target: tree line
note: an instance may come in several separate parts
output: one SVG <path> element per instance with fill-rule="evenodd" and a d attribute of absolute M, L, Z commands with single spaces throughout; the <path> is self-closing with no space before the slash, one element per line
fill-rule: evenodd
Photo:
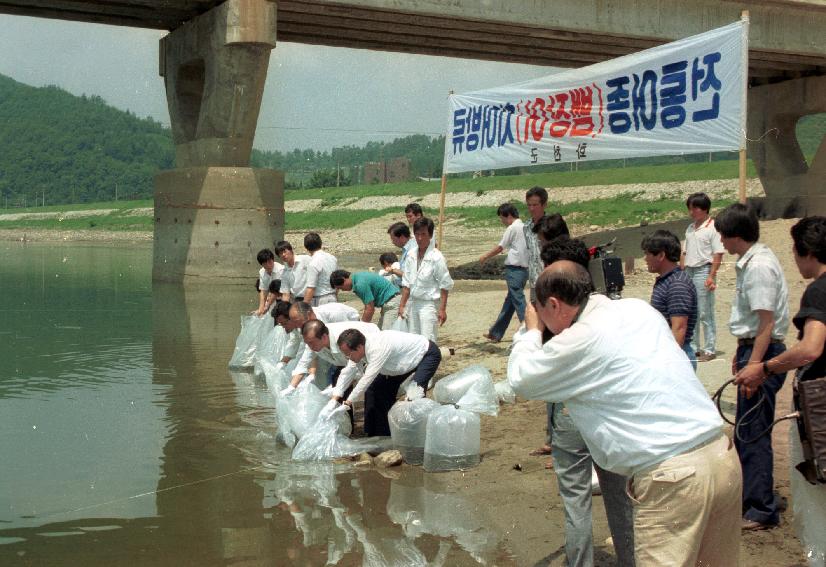
<path fill-rule="evenodd" d="M 117 199 L 148 199 L 153 195 L 153 177 L 158 171 L 174 167 L 174 147 L 169 129 L 157 121 L 113 108 L 98 96 L 76 96 L 56 86 L 31 87 L 0 74 L 0 207 L 10 207 L 105 201 Z M 434 178 L 441 176 L 445 137 L 410 135 L 388 142 L 369 142 L 363 146 L 348 145 L 327 151 L 298 149 L 288 152 L 253 150 L 251 166 L 277 169 L 285 172 L 287 189 L 361 183 L 364 164 L 400 157 L 410 158 L 412 176 Z M 803 118 L 798 127 L 799 138 L 805 154 L 812 156 L 826 132 L 826 113 Z M 628 163 L 644 165 L 710 159 L 736 159 L 736 153 L 627 159 Z M 570 163 L 523 169 L 531 172 L 568 170 Z M 590 162 L 579 166 L 587 168 L 616 167 L 616 162 Z M 496 174 L 520 174 L 523 168 L 513 168 Z"/>

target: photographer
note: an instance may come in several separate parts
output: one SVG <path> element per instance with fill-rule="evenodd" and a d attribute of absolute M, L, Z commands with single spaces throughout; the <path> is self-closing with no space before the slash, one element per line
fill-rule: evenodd
<path fill-rule="evenodd" d="M 739 556 L 741 472 L 731 441 L 722 433 L 722 420 L 660 314 L 644 301 L 633 299 L 611 300 L 603 295 L 591 295 L 593 288 L 588 271 L 573 262 L 559 261 L 546 268 L 536 283 L 537 304 L 526 309 L 526 330 L 517 336 L 508 363 L 508 381 L 515 392 L 525 398 L 564 403 L 597 464 L 610 472 L 629 477 L 628 494 L 633 500 L 635 561 L 637 565 L 737 565 Z M 542 331 L 547 327 L 555 336 L 542 344 Z"/>

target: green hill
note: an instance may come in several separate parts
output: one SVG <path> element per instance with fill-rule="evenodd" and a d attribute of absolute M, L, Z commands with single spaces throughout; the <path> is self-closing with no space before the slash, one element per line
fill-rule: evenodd
<path fill-rule="evenodd" d="M 75 96 L 57 87 L 32 87 L 0 75 L 0 207 L 18 207 L 38 205 L 45 199 L 46 205 L 110 201 L 114 199 L 147 199 L 152 197 L 154 173 L 174 166 L 174 150 L 169 130 L 156 121 L 108 106 L 100 97 Z M 288 190 L 304 188 L 301 199 L 318 187 L 337 184 L 348 185 L 358 182 L 358 168 L 366 162 L 399 157 L 409 157 L 413 176 L 432 178 L 441 176 L 444 137 L 413 135 L 386 142 L 370 142 L 362 147 L 350 146 L 338 147 L 329 152 L 296 149 L 290 152 L 253 150 L 252 165 L 285 171 Z M 575 173 L 570 164 L 499 170 L 496 175 L 571 174 L 579 179 L 588 170 L 728 160 L 736 159 L 736 152 L 710 155 L 674 156 L 582 163 Z M 812 156 L 826 133 L 826 113 L 803 118 L 796 128 L 805 155 Z M 394 185 L 382 191 L 403 189 Z"/>
<path fill-rule="evenodd" d="M 0 194 L 9 206 L 38 203 L 45 197 L 47 204 L 112 200 L 117 193 L 118 198 L 145 198 L 152 195 L 152 177 L 157 170 L 173 167 L 174 154 L 169 132 L 151 118 L 141 119 L 132 114 L 111 107 L 98 97 L 78 97 L 54 86 L 39 88 L 31 87 L 0 75 Z"/>

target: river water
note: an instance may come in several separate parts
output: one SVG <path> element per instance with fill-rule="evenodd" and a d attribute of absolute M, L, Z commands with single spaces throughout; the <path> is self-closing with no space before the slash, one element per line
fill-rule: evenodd
<path fill-rule="evenodd" d="M 277 444 L 273 401 L 262 380 L 245 373 L 230 373 L 227 368 L 243 314 L 255 306 L 254 273 L 247 288 L 178 287 L 151 283 L 151 246 L 57 245 L 3 242 L 0 247 L 0 565 L 410 565 L 509 565 L 514 561 L 482 509 L 447 488 L 443 477 L 406 465 L 385 474 L 338 464 L 291 462 L 289 450 Z"/>

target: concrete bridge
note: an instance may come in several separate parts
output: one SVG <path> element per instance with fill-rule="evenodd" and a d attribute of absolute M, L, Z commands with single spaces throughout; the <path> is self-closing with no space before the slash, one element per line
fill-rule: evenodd
<path fill-rule="evenodd" d="M 611 0 L 342 0 L 108 0 L 105 4 L 90 0 L 0 0 L 0 12 L 4 13 L 170 30 L 160 43 L 160 74 L 164 77 L 176 150 L 176 169 L 156 176 L 155 279 L 173 281 L 226 278 L 229 282 L 250 273 L 258 246 L 283 235 L 283 178 L 280 172 L 248 168 L 270 53 L 278 38 L 283 41 L 578 68 L 698 33 L 738 20 L 743 9 L 750 10 L 749 91 L 749 139 L 756 140 L 769 130 L 773 133 L 748 147 L 767 193 L 762 209 L 765 216 L 794 216 L 826 212 L 826 145 L 822 142 L 811 165 L 805 160 L 796 139 L 795 124 L 800 117 L 826 110 L 826 0 L 760 0 L 748 3 L 723 0 Z"/>

